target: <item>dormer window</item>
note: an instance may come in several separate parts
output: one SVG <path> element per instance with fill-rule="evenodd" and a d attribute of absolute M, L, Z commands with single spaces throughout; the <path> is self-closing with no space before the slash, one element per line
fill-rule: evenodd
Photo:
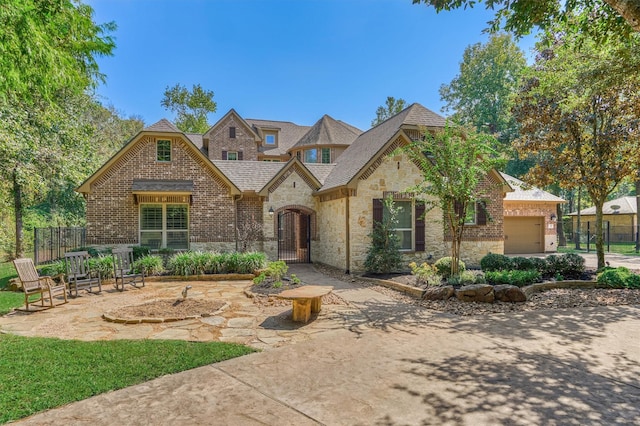
<path fill-rule="evenodd" d="M 171 162 L 171 140 L 164 140 L 160 139 L 156 141 L 157 157 L 157 162 Z"/>
<path fill-rule="evenodd" d="M 236 138 L 236 127 L 229 127 L 229 138 L 233 139 Z"/>
<path fill-rule="evenodd" d="M 265 144 L 268 145 L 276 145 L 276 135 L 272 133 L 267 133 L 269 134 L 265 134 Z"/>

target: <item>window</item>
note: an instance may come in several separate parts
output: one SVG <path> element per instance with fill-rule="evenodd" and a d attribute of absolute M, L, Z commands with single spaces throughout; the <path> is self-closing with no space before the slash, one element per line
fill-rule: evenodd
<path fill-rule="evenodd" d="M 276 143 L 276 135 L 274 134 L 266 134 L 265 137 L 265 144 L 268 145 L 275 145 Z"/>
<path fill-rule="evenodd" d="M 486 203 L 483 201 L 477 201 L 468 203 L 465 218 L 464 225 L 477 225 L 482 226 L 487 224 L 487 214 Z M 458 215 L 461 215 L 461 204 L 456 202 L 454 207 Z"/>
<path fill-rule="evenodd" d="M 304 153 L 304 162 L 307 163 L 317 163 L 317 150 L 315 149 L 311 149 L 309 150 L 305 150 Z"/>
<path fill-rule="evenodd" d="M 234 127 L 229 127 L 229 138 L 236 138 L 236 128 Z"/>
<path fill-rule="evenodd" d="M 184 204 L 141 204 L 140 209 L 140 244 L 154 249 L 166 248 L 179 249 L 188 249 L 188 205 Z"/>
<path fill-rule="evenodd" d="M 394 204 L 398 211 L 396 228 L 394 229 L 399 238 L 401 250 L 413 250 L 412 231 L 412 201 L 395 201 Z M 383 215 L 383 219 L 386 219 L 389 211 L 384 207 Z"/>
<path fill-rule="evenodd" d="M 157 152 L 157 162 L 171 162 L 171 140 L 157 140 L 156 144 Z"/>
<path fill-rule="evenodd" d="M 331 163 L 331 152 L 330 148 L 322 148 L 321 151 L 321 162 L 325 164 L 327 164 Z"/>
<path fill-rule="evenodd" d="M 296 153 L 296 157 L 299 161 L 301 158 L 301 151 L 297 151 Z"/>
<path fill-rule="evenodd" d="M 237 161 L 238 159 L 238 154 L 237 152 L 233 152 L 229 151 L 231 152 L 227 152 L 227 160 Z"/>
<path fill-rule="evenodd" d="M 464 224 L 467 225 L 474 225 L 477 223 L 476 216 L 476 204 L 475 202 L 473 203 L 468 203 L 466 213 Z"/>

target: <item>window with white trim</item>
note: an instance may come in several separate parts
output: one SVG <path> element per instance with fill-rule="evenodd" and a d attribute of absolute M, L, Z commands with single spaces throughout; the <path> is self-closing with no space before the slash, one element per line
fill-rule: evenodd
<path fill-rule="evenodd" d="M 169 248 L 176 249 L 188 249 L 188 204 L 140 204 L 140 245 L 149 247 L 152 249 Z"/>
<path fill-rule="evenodd" d="M 158 162 L 171 162 L 171 140 L 166 140 L 160 139 L 156 141 L 156 148 L 157 158 L 156 156 Z"/>
<path fill-rule="evenodd" d="M 394 201 L 394 204 L 398 211 L 397 218 L 397 224 L 394 230 L 398 237 L 400 244 L 400 250 L 413 250 L 413 210 L 411 201 Z M 389 213 L 385 205 L 383 213 L 383 218 L 386 219 Z"/>
<path fill-rule="evenodd" d="M 233 151 L 228 151 L 227 154 L 227 160 L 236 161 L 238 160 L 238 153 Z"/>
<path fill-rule="evenodd" d="M 265 136 L 265 144 L 268 145 L 276 145 L 276 134 L 272 133 L 266 133 Z"/>

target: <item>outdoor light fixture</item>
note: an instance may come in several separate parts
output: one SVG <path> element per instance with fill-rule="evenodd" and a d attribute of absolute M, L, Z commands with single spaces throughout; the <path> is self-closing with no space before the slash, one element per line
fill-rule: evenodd
<path fill-rule="evenodd" d="M 270 216 L 273 216 L 274 215 L 274 211 L 272 206 L 270 207 L 268 212 Z"/>
<path fill-rule="evenodd" d="M 550 216 L 551 221 L 555 221 L 556 220 L 556 216 L 553 212 Z"/>

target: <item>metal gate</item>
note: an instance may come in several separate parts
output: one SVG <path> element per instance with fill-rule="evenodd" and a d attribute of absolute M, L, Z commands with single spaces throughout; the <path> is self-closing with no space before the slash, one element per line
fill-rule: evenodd
<path fill-rule="evenodd" d="M 311 233 L 310 222 L 310 216 L 299 211 L 293 210 L 282 212 L 278 214 L 278 259 L 286 261 L 288 263 L 310 263 L 310 237 Z"/>

